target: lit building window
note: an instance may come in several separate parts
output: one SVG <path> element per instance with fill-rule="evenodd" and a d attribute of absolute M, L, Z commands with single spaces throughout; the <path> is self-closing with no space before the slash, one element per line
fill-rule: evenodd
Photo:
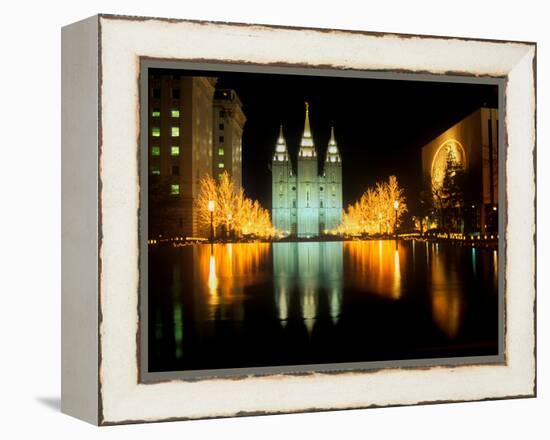
<path fill-rule="evenodd" d="M 179 195 L 180 191 L 180 185 L 178 184 L 172 184 L 171 187 L 171 195 Z"/>
<path fill-rule="evenodd" d="M 219 148 L 218 153 L 218 155 L 223 156 L 224 156 L 224 150 L 223 148 Z"/>
<path fill-rule="evenodd" d="M 152 146 L 151 153 L 152 156 L 160 156 L 160 146 Z"/>
<path fill-rule="evenodd" d="M 180 111 L 177 109 L 173 109 L 172 108 L 171 113 L 172 118 L 179 118 L 180 116 Z"/>
<path fill-rule="evenodd" d="M 178 146 L 172 146 L 171 149 L 171 156 L 179 156 L 180 152 L 180 147 Z"/>
<path fill-rule="evenodd" d="M 174 137 L 179 137 L 180 133 L 180 131 L 179 127 L 172 127 L 171 130 L 171 136 Z"/>
<path fill-rule="evenodd" d="M 224 168 L 224 163 L 219 163 L 218 166 L 218 168 Z"/>
<path fill-rule="evenodd" d="M 151 166 L 151 174 L 154 175 L 160 175 L 160 166 L 157 164 Z"/>
<path fill-rule="evenodd" d="M 219 173 L 221 174 L 218 174 L 218 179 L 221 180 L 223 175 L 224 174 Z"/>
<path fill-rule="evenodd" d="M 153 137 L 160 137 L 160 127 L 152 127 L 152 128 L 151 132 Z"/>
<path fill-rule="evenodd" d="M 160 110 L 156 109 L 153 109 L 152 112 L 152 117 L 160 117 Z"/>

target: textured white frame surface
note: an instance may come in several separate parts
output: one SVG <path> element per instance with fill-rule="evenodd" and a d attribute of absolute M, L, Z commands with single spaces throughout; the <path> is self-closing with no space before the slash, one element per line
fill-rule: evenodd
<path fill-rule="evenodd" d="M 534 44 L 372 34 L 355 32 L 281 28 L 261 26 L 99 16 L 100 70 L 100 221 L 102 234 L 99 252 L 100 354 L 100 409 L 99 422 L 103 424 L 331 409 L 534 396 L 536 376 L 534 319 L 535 315 L 535 178 L 534 163 L 535 141 L 535 48 Z M 139 86 L 140 58 L 288 65 L 366 70 L 381 70 L 506 77 L 507 189 L 505 324 L 506 365 L 493 365 L 392 369 L 360 373 L 252 376 L 238 379 L 218 379 L 142 384 L 138 382 L 138 299 L 139 265 L 138 219 L 139 205 Z"/>

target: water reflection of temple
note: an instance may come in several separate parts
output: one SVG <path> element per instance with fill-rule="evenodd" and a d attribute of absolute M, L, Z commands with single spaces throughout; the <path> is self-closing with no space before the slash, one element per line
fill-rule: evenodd
<path fill-rule="evenodd" d="M 400 240 L 397 246 L 394 240 L 341 242 L 245 243 L 185 246 L 176 250 L 158 249 L 159 255 L 150 278 L 155 282 L 158 295 L 151 298 L 150 341 L 155 344 L 154 355 L 163 357 L 163 349 L 177 360 L 193 359 L 192 354 L 202 343 L 223 348 L 226 339 L 236 344 L 249 344 L 250 354 L 257 350 L 256 340 L 286 341 L 306 347 L 325 346 L 325 335 L 338 346 L 359 335 L 377 329 L 376 337 L 387 337 L 388 343 L 402 342 L 414 337 L 427 347 L 436 347 L 449 341 L 458 344 L 472 344 L 471 327 L 485 333 L 475 338 L 491 341 L 490 324 L 471 318 L 484 311 L 479 306 L 493 300 L 498 290 L 498 251 L 448 246 L 434 243 Z M 360 329 L 359 333 L 350 333 L 352 328 Z M 485 322 L 495 317 L 484 315 Z"/>
<path fill-rule="evenodd" d="M 323 317 L 320 308 L 320 300 L 327 299 L 328 313 L 333 323 L 337 323 L 341 312 L 343 283 L 343 249 L 342 242 L 304 242 L 302 243 L 273 243 L 273 272 L 276 305 L 280 322 L 284 327 L 287 321 L 292 318 L 290 313 L 291 295 L 299 295 L 300 317 L 306 325 L 307 330 L 311 333 L 316 319 Z M 319 296 L 324 294 L 327 298 L 323 298 Z"/>

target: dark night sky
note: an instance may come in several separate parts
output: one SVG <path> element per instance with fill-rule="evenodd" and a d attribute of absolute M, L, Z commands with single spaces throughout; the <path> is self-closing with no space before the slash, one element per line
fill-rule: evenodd
<path fill-rule="evenodd" d="M 355 201 L 370 186 L 394 173 L 405 190 L 406 200 L 416 201 L 421 185 L 421 147 L 445 130 L 481 106 L 496 107 L 498 102 L 497 87 L 489 85 L 391 80 L 336 78 L 331 77 L 241 73 L 209 72 L 208 76 L 218 76 L 217 88 L 233 88 L 240 97 L 247 120 L 243 135 L 243 183 L 247 196 L 259 200 L 265 208 L 271 206 L 271 177 L 269 167 L 281 122 L 294 166 L 304 123 L 304 101 L 309 101 L 311 126 L 321 168 L 330 134 L 330 125 L 334 123 L 336 139 L 342 155 L 344 207 Z"/>

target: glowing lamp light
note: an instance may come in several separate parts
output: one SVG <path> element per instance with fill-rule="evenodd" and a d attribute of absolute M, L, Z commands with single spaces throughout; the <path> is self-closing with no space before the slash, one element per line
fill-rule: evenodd
<path fill-rule="evenodd" d="M 215 201 L 213 200 L 209 200 L 208 203 L 208 211 L 210 212 L 214 212 L 215 208 Z"/>
<path fill-rule="evenodd" d="M 395 210 L 398 210 L 399 206 L 399 202 L 396 200 L 395 199 L 393 206 Z"/>

